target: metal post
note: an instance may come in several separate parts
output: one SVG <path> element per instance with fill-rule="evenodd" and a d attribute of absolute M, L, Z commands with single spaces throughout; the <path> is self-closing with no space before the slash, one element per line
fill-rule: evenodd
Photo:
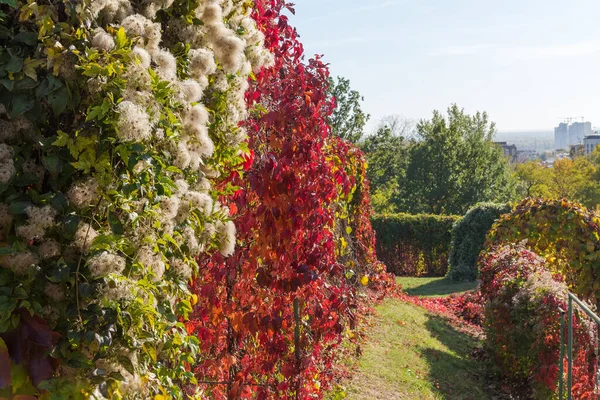
<path fill-rule="evenodd" d="M 568 396 L 568 400 L 572 400 L 572 367 L 573 361 L 572 357 L 573 333 L 573 300 L 571 296 L 569 296 L 568 307 L 568 385 L 567 390 Z"/>
<path fill-rule="evenodd" d="M 564 360 L 565 346 L 564 339 L 565 317 L 565 310 L 560 310 L 561 314 L 560 321 L 560 331 L 559 335 L 560 345 L 559 371 L 559 400 L 563 400 L 564 390 L 563 385 L 564 387 Z"/>

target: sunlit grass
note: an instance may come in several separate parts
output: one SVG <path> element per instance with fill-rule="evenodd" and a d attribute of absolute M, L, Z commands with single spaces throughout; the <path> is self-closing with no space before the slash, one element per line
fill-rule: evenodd
<path fill-rule="evenodd" d="M 479 344 L 473 338 L 458 332 L 443 320 L 419 307 L 393 299 L 388 299 L 378 306 L 373 328 L 369 332 L 369 338 L 362 348 L 362 356 L 351 381 L 344 384 L 332 399 L 344 398 L 353 400 L 380 399 L 446 399 L 467 400 L 488 399 L 480 365 L 468 355 Z"/>
<path fill-rule="evenodd" d="M 432 278 L 424 277 L 397 277 L 396 280 L 407 294 L 415 296 L 431 297 L 444 296 L 461 293 L 475 289 L 477 286 L 477 282 L 456 282 L 444 277 L 436 277 Z"/>

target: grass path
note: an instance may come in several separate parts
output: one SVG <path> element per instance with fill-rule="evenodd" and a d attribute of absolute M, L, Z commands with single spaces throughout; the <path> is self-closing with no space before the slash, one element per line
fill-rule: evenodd
<path fill-rule="evenodd" d="M 442 319 L 419 307 L 394 299 L 387 299 L 377 307 L 377 313 L 368 334 L 369 338 L 362 348 L 362 355 L 350 382 L 344 383 L 344 394 L 333 398 L 344 398 L 352 400 L 429 399 L 476 400 L 489 398 L 486 394 L 481 365 L 469 356 L 477 344 L 476 340 L 456 330 Z M 452 290 L 448 289 L 448 282 L 436 282 L 424 277 L 421 285 L 411 277 L 413 290 L 418 290 L 420 286 L 428 286 L 420 289 L 427 295 L 437 295 L 431 291 L 432 287 L 442 288 L 442 292 L 459 292 L 470 288 L 458 286 Z"/>

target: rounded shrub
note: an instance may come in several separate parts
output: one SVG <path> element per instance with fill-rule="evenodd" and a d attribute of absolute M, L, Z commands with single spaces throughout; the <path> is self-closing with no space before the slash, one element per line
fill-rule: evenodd
<path fill-rule="evenodd" d="M 481 256 L 481 291 L 485 304 L 484 314 L 485 318 L 486 343 L 499 369 L 510 379 L 520 386 L 530 388 L 534 399 L 546 399 L 553 398 L 557 391 L 559 372 L 560 355 L 560 328 L 561 310 L 567 310 L 568 287 L 559 276 L 552 275 L 545 260 L 522 246 L 509 245 L 495 248 Z M 583 314 L 576 311 L 573 318 L 574 334 L 574 398 L 587 398 L 593 393 L 596 359 L 594 348 L 595 336 L 588 321 Z M 563 337 L 566 341 L 566 328 Z"/>
<path fill-rule="evenodd" d="M 510 213 L 504 214 L 494 225 L 487 237 L 486 247 L 520 242 L 527 248 L 545 258 L 552 273 L 560 274 L 573 292 L 582 298 L 596 301 L 600 296 L 600 277 L 598 270 L 600 263 L 600 216 L 577 203 L 566 200 L 525 199 Z"/>
<path fill-rule="evenodd" d="M 511 206 L 506 204 L 486 203 L 479 203 L 468 211 L 464 217 L 456 222 L 453 226 L 450 252 L 449 259 L 449 267 L 448 276 L 455 281 L 471 281 L 477 279 L 477 260 L 485 242 L 486 236 L 495 221 L 503 214 L 510 212 Z"/>

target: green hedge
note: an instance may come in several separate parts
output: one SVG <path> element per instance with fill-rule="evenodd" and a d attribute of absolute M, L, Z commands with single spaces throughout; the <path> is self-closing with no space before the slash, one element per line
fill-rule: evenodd
<path fill-rule="evenodd" d="M 452 238 L 450 255 L 449 260 L 449 270 L 448 274 L 451 279 L 455 281 L 460 281 L 473 280 L 477 279 L 477 262 L 479 254 L 483 247 L 487 233 L 490 229 L 495 221 L 502 215 L 511 211 L 511 206 L 506 204 L 486 203 L 480 203 L 470 209 L 462 219 L 456 222 L 452 230 Z"/>
<path fill-rule="evenodd" d="M 388 271 L 399 275 L 422 276 L 444 276 L 447 271 L 452 229 L 453 225 L 463 217 L 457 216 L 449 216 L 422 214 L 415 215 L 405 214 L 396 214 L 392 215 L 377 215 L 372 218 L 372 226 L 376 232 L 377 244 L 377 252 L 379 259 L 387 265 Z"/>

